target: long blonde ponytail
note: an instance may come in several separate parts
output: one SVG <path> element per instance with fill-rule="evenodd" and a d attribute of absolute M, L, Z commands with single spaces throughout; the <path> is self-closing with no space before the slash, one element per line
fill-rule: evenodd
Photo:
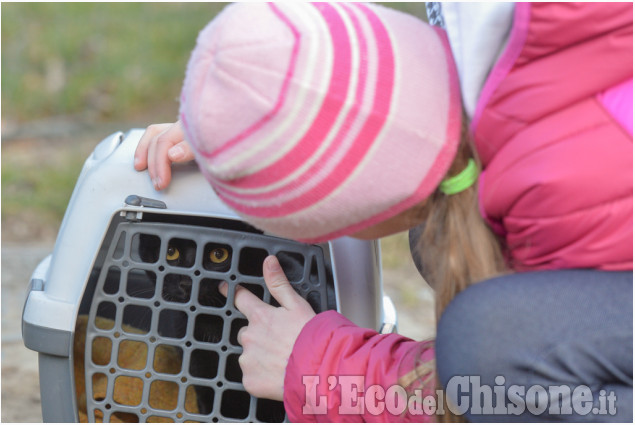
<path fill-rule="evenodd" d="M 413 253 L 424 278 L 435 290 L 435 301 L 437 321 L 451 300 L 460 292 L 472 284 L 507 272 L 501 243 L 482 218 L 478 206 L 478 185 L 475 184 L 460 193 L 448 195 L 437 189 L 426 202 L 420 213 L 424 221 L 418 241 L 414 245 Z M 461 141 L 456 156 L 447 173 L 447 177 L 455 176 L 467 167 L 469 159 L 474 159 L 480 168 L 480 164 L 466 127 L 464 125 Z M 411 373 L 403 375 L 400 383 L 411 388 L 415 385 L 429 385 L 428 380 L 436 368 L 435 361 L 416 364 Z M 445 414 L 436 417 L 441 422 L 464 422 L 463 418 L 452 414 L 445 403 L 444 408 Z M 428 348 L 433 344 L 429 342 L 422 344 Z M 441 388 L 437 380 L 437 388 Z"/>
<path fill-rule="evenodd" d="M 474 184 L 460 193 L 448 195 L 437 189 L 427 201 L 422 211 L 425 221 L 415 251 L 418 255 L 422 273 L 426 281 L 435 289 L 436 315 L 438 319 L 449 302 L 460 292 L 471 284 L 505 273 L 506 269 L 501 243 L 482 218 L 478 206 L 478 185 Z M 454 160 L 447 174 L 448 177 L 456 175 L 464 169 L 472 157 L 481 166 L 469 137 L 468 129 L 464 128 L 461 142 Z"/>

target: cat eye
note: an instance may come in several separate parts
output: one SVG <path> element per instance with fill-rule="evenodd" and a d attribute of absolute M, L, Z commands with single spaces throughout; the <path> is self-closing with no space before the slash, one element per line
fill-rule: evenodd
<path fill-rule="evenodd" d="M 173 261 L 178 259 L 180 255 L 180 253 L 178 249 L 171 246 L 169 246 L 167 252 L 166 259 L 169 261 Z"/>
<path fill-rule="evenodd" d="M 216 248 L 212 250 L 211 249 L 209 256 L 210 259 L 213 263 L 218 264 L 225 262 L 228 258 L 229 256 L 229 252 L 227 249 L 223 248 Z"/>

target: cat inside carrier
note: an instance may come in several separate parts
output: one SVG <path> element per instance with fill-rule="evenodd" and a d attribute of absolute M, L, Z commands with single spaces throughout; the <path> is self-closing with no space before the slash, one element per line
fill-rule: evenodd
<path fill-rule="evenodd" d="M 23 338 L 26 346 L 38 352 L 43 419 L 48 422 L 280 422 L 286 420 L 283 403 L 254 397 L 244 390 L 238 358 L 243 350 L 237 340 L 238 330 L 247 324 L 246 317 L 235 308 L 233 298 L 237 284 L 247 289 L 267 303 L 278 306 L 263 283 L 262 262 L 267 255 L 276 255 L 294 289 L 318 312 L 330 309 L 337 310 L 359 325 L 387 332 L 393 330 L 397 320 L 390 300 L 383 296 L 378 242 L 342 238 L 321 244 L 306 244 L 265 234 L 245 223 L 219 201 L 193 164 L 176 166 L 171 187 L 160 193 L 154 190 L 147 175 L 133 170 L 132 156 L 143 130 L 132 130 L 125 134 L 119 132 L 103 140 L 87 159 L 72 196 L 53 251 L 34 271 L 23 313 Z M 227 299 L 217 290 L 222 281 L 229 284 Z"/>

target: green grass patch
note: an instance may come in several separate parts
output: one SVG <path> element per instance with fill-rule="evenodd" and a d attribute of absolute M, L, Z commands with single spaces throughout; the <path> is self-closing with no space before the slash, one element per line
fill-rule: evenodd
<path fill-rule="evenodd" d="M 382 263 L 384 268 L 394 269 L 406 266 L 412 263 L 412 259 L 409 246 L 408 232 L 402 232 L 380 239 L 382 254 Z"/>
<path fill-rule="evenodd" d="M 37 119 L 55 115 L 88 114 L 88 118 L 122 120 L 158 103 L 176 102 L 184 75 L 186 64 L 199 32 L 225 5 L 221 3 L 3 3 L 2 7 L 2 102 L 3 116 L 22 121 Z"/>
<path fill-rule="evenodd" d="M 52 225 L 60 222 L 65 212 L 69 200 L 83 164 L 86 158 L 84 154 L 75 153 L 64 157 L 59 161 L 53 161 L 49 163 L 29 164 L 18 162 L 2 161 L 1 177 L 2 181 L 2 219 L 24 215 L 31 217 L 39 217 L 41 221 Z"/>
<path fill-rule="evenodd" d="M 3 117 L 22 122 L 56 115 L 81 115 L 82 120 L 121 120 L 136 115 L 158 104 L 173 103 L 175 112 L 187 61 L 199 32 L 227 3 L 2 3 L 2 71 L 1 76 Z M 402 10 L 422 18 L 426 15 L 424 3 L 382 3 L 387 6 Z"/>

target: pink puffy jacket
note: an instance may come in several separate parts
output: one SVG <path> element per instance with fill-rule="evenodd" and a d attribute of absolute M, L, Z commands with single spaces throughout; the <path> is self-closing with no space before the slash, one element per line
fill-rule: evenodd
<path fill-rule="evenodd" d="M 592 268 L 608 270 L 632 270 L 633 246 L 633 145 L 632 141 L 633 111 L 633 73 L 632 4 L 598 3 L 585 4 L 561 3 L 518 4 L 515 10 L 514 25 L 506 49 L 489 76 L 481 93 L 471 126 L 484 171 L 480 179 L 480 196 L 482 211 L 494 229 L 505 238 L 512 266 L 517 270 Z"/>
<path fill-rule="evenodd" d="M 471 127 L 485 168 L 479 183 L 482 212 L 497 232 L 504 236 L 509 247 L 510 263 L 518 270 L 583 267 L 616 270 L 632 269 L 633 222 L 632 217 L 632 75 L 632 4 L 568 4 L 533 3 L 516 5 L 514 23 L 507 46 L 490 74 L 482 91 Z M 377 384 L 386 391 L 419 361 L 424 362 L 434 358 L 434 349 L 395 334 L 383 335 L 356 326 L 335 311 L 318 314 L 305 326 L 296 342 L 286 370 L 284 393 L 284 402 L 290 421 L 353 422 L 431 421 L 435 418 L 415 409 L 400 414 L 384 405 L 367 402 L 382 401 L 381 393 L 357 393 L 351 381 L 357 379 L 365 388 Z M 365 398 L 365 410 L 354 409 L 358 397 Z M 433 379 L 422 397 L 434 393 Z"/>

